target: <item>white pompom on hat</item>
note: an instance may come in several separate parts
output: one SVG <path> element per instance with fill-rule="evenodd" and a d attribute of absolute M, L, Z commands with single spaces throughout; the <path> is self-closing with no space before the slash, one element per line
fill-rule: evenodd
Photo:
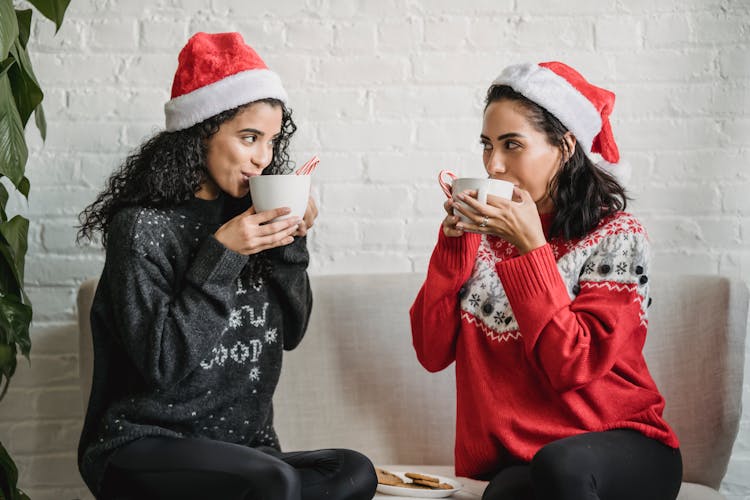
<path fill-rule="evenodd" d="M 493 85 L 506 85 L 547 110 L 557 118 L 575 137 L 585 151 L 600 154 L 604 161 L 596 162 L 596 166 L 612 175 L 623 185 L 629 176 L 629 166 L 620 162 L 619 151 L 613 135 L 609 119 L 614 106 L 615 94 L 610 91 L 591 84 L 577 71 L 564 63 L 552 61 L 537 64 L 531 63 L 518 64 L 506 67 L 498 77 L 493 81 Z"/>
<path fill-rule="evenodd" d="M 235 32 L 211 34 L 200 32 L 192 36 L 178 56 L 178 67 L 175 74 L 172 87 L 171 98 L 164 106 L 166 130 L 170 132 L 188 128 L 224 111 L 265 98 L 273 98 L 285 103 L 289 100 L 278 75 L 269 69 L 254 49 L 245 43 L 241 35 Z"/>

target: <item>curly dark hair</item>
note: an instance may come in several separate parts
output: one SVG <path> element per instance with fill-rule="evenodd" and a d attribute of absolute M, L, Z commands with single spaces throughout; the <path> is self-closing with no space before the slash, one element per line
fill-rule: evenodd
<path fill-rule="evenodd" d="M 545 135 L 550 145 L 560 148 L 563 160 L 560 168 L 553 178 L 548 188 L 549 195 L 555 207 L 555 211 L 550 231 L 552 236 L 559 236 L 566 240 L 581 238 L 597 226 L 601 220 L 614 213 L 626 209 L 628 198 L 625 189 L 615 178 L 593 164 L 577 140 L 575 149 L 571 152 L 564 136 L 569 130 L 553 115 L 542 107 L 506 85 L 493 85 L 488 90 L 485 101 L 485 109 L 493 102 L 508 100 L 519 103 L 533 127 Z"/>
<path fill-rule="evenodd" d="M 79 214 L 77 242 L 86 239 L 93 241 L 95 234 L 101 232 L 102 244 L 106 247 L 109 226 L 115 214 L 123 208 L 135 206 L 159 208 L 179 205 L 192 199 L 209 174 L 206 165 L 207 140 L 217 132 L 223 123 L 230 120 L 241 111 L 255 102 L 264 102 L 273 106 L 280 106 L 282 110 L 282 123 L 280 136 L 274 145 L 272 162 L 262 173 L 267 174 L 289 173 L 294 168 L 287 151 L 290 140 L 297 128 L 292 118 L 292 113 L 281 100 L 269 98 L 256 101 L 222 112 L 186 129 L 172 132 L 161 131 L 143 143 L 129 155 L 116 171 L 110 176 L 103 191 L 97 196 L 96 200 Z"/>

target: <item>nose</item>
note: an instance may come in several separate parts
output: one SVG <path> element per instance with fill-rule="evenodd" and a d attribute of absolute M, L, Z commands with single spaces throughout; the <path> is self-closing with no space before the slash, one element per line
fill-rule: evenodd
<path fill-rule="evenodd" d="M 504 161 L 502 155 L 498 150 L 498 148 L 495 148 L 490 151 L 489 156 L 486 161 L 485 166 L 488 174 L 492 177 L 496 175 L 502 174 L 506 172 Z"/>
<path fill-rule="evenodd" d="M 260 147 L 256 148 L 253 152 L 251 160 L 254 165 L 261 169 L 263 169 L 271 163 L 273 155 L 273 149 L 270 145 L 266 147 Z"/>

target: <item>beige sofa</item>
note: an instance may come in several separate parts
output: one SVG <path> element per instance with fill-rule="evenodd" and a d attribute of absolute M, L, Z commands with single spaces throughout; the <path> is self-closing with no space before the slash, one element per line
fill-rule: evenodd
<path fill-rule="evenodd" d="M 416 470 L 452 476 L 455 398 L 452 368 L 436 374 L 427 373 L 417 362 L 411 344 L 408 310 L 424 276 L 419 273 L 388 275 L 345 275 L 313 276 L 314 309 L 308 334 L 298 349 L 287 354 L 275 401 L 277 430 L 285 449 L 312 449 L 326 447 L 347 447 L 366 453 L 377 464 L 397 470 Z M 651 280 L 653 303 L 650 309 L 650 331 L 645 350 L 650 369 L 667 401 L 666 417 L 681 438 L 684 463 L 684 481 L 679 500 L 706 500 L 723 498 L 717 491 L 724 475 L 739 424 L 749 292 L 743 283 L 718 277 L 654 275 Z M 78 299 L 81 328 L 81 382 L 85 402 L 89 392 L 92 363 L 88 317 L 96 281 L 83 283 Z M 464 487 L 454 498 L 480 498 L 485 484 L 460 477 Z"/>

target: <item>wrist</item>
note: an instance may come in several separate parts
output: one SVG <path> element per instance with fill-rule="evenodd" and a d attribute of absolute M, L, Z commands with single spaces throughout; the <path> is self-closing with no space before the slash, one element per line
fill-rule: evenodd
<path fill-rule="evenodd" d="M 528 240 L 516 246 L 519 252 L 519 255 L 524 255 L 543 246 L 547 244 L 547 240 L 544 237 L 540 238 L 536 238 L 532 240 Z"/>
<path fill-rule="evenodd" d="M 235 248 L 231 244 L 231 242 L 226 232 L 222 230 L 224 228 L 219 228 L 213 235 L 214 239 L 220 243 L 223 246 L 228 249 L 236 252 Z"/>

